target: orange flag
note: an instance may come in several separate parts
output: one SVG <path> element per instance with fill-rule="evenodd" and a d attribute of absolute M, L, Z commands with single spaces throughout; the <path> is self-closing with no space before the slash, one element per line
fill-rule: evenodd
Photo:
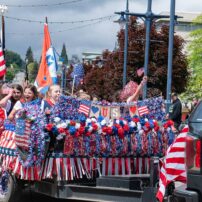
<path fill-rule="evenodd" d="M 44 29 L 44 38 L 43 43 L 42 56 L 40 65 L 37 76 L 35 82 L 35 86 L 43 90 L 40 91 L 43 93 L 45 93 L 50 85 L 53 84 L 57 83 L 57 75 L 56 73 L 57 69 L 57 65 L 54 52 L 52 47 L 51 44 L 51 40 L 48 28 L 48 26 L 45 22 Z"/>

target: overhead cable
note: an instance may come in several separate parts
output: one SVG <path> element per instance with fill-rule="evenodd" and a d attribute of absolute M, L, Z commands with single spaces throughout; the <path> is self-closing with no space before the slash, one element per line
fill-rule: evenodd
<path fill-rule="evenodd" d="M 47 23 L 52 24 L 71 24 L 82 23 L 96 21 L 105 20 L 106 18 L 106 20 L 111 18 L 117 15 L 107 15 L 109 16 L 104 16 L 102 17 L 89 19 L 83 20 L 67 21 L 50 21 Z M 19 21 L 21 21 L 30 23 L 34 22 L 32 23 L 44 23 L 44 21 L 40 20 L 34 20 L 22 18 L 13 17 L 11 16 L 5 16 L 7 15 L 3 16 L 8 19 Z"/>
<path fill-rule="evenodd" d="M 30 5 L 32 4 L 28 5 L 29 4 L 25 5 L 24 4 L 20 5 L 8 4 L 6 4 L 6 6 L 11 7 L 19 8 L 32 7 L 32 8 L 39 7 L 45 7 L 54 6 L 58 6 L 68 4 L 79 3 L 77 2 L 85 1 L 83 0 L 69 0 L 71 1 L 67 1 L 56 3 L 50 4 L 52 3 L 44 4 L 34 4 Z"/>
<path fill-rule="evenodd" d="M 83 25 L 70 28 L 61 30 L 54 31 L 50 31 L 51 34 L 53 34 L 65 32 L 74 30 L 79 29 L 80 29 L 91 26 L 97 24 L 104 22 L 104 21 L 113 19 L 113 16 L 112 18 L 104 19 L 106 20 L 101 20 L 96 22 L 90 23 Z M 17 33 L 13 32 L 11 33 L 7 32 L 9 33 L 5 33 L 9 35 L 13 35 L 17 36 L 15 35 L 21 36 L 30 35 L 34 36 L 32 35 L 41 35 L 45 34 L 41 32 L 42 33 L 23 33 L 25 32 L 21 33 Z"/>

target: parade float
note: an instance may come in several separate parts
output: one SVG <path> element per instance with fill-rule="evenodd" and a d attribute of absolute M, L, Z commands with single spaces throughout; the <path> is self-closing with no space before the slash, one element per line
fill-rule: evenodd
<path fill-rule="evenodd" d="M 53 108 L 50 115 L 48 117 L 40 111 L 40 100 L 36 100 L 24 106 L 23 110 L 19 111 L 14 124 L 7 120 L 5 121 L 4 128 L 0 138 L 0 151 L 1 167 L 2 171 L 1 186 L 2 191 L 6 192 L 7 187 L 5 181 L 7 173 L 14 175 L 16 178 L 24 181 L 43 182 L 50 180 L 61 182 L 69 183 L 84 179 L 85 183 L 100 176 L 130 176 L 134 174 L 146 174 L 150 173 L 151 165 L 150 159 L 153 157 L 163 157 L 167 148 L 172 142 L 175 136 L 172 130 L 173 121 L 164 121 L 164 113 L 162 109 L 163 99 L 160 97 L 148 99 L 134 103 L 118 103 L 96 102 L 81 100 L 71 97 L 61 96 L 60 100 Z"/>

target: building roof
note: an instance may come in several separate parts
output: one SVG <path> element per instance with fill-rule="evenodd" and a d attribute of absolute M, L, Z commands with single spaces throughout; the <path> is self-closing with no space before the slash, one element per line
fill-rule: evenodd
<path fill-rule="evenodd" d="M 93 56 L 91 55 L 95 56 L 99 56 L 103 54 L 102 53 L 94 52 L 83 52 L 82 55 L 85 56 Z"/>
<path fill-rule="evenodd" d="M 194 19 L 200 15 L 202 15 L 202 13 L 198 12 L 190 13 L 192 12 L 176 12 L 176 15 L 180 17 L 181 17 L 183 18 L 178 18 L 178 22 L 191 23 L 192 23 Z M 159 19 L 155 22 L 163 22 L 171 20 L 168 18 L 161 18 L 163 19 Z M 170 13 L 168 12 L 162 12 L 159 14 L 164 15 L 170 15 Z"/>

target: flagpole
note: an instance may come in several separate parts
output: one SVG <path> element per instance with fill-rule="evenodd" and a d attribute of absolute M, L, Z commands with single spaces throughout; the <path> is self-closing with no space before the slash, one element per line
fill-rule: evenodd
<path fill-rule="evenodd" d="M 3 14 L 2 16 L 2 47 L 3 53 L 5 56 L 5 22 Z"/>
<path fill-rule="evenodd" d="M 46 16 L 45 18 L 45 22 L 48 26 L 48 17 Z M 52 45 L 52 40 L 50 38 L 50 42 Z"/>
<path fill-rule="evenodd" d="M 2 26 L 1 24 L 2 32 L 1 35 L 2 33 L 1 43 L 4 56 L 5 54 L 5 23 L 4 14 L 8 9 L 9 8 L 5 5 L 0 5 L 0 10 L 2 18 L 1 21 L 2 19 Z"/>
<path fill-rule="evenodd" d="M 75 84 L 75 80 L 77 75 L 74 75 L 72 87 L 72 91 L 71 95 L 73 96 L 74 88 Z"/>

